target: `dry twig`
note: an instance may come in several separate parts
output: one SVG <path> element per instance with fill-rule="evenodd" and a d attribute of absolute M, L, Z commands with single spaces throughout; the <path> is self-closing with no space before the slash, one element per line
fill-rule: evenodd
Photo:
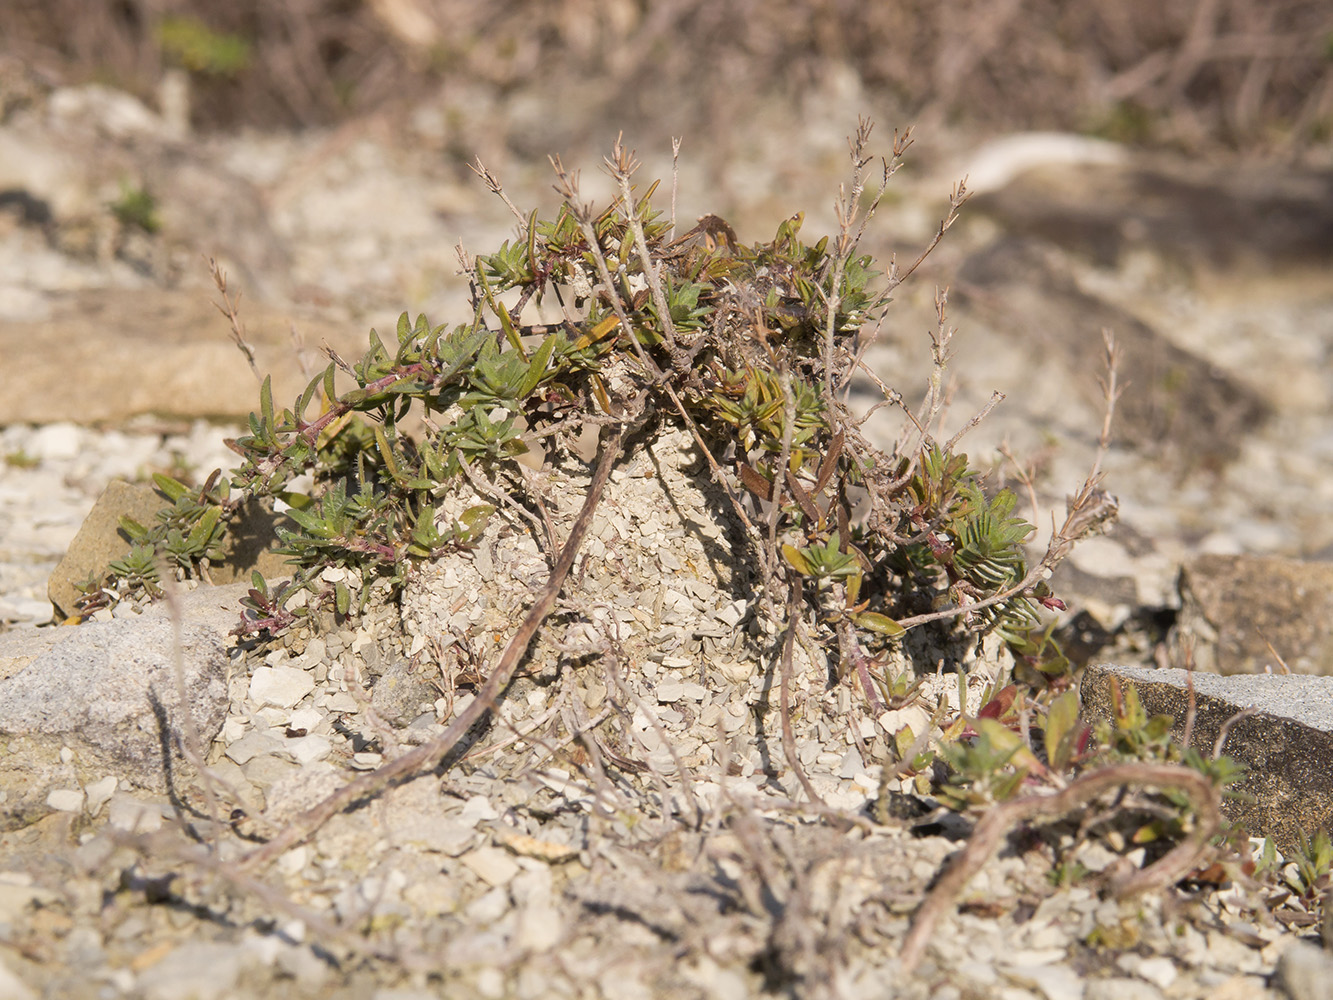
<path fill-rule="evenodd" d="M 526 649 L 553 607 L 589 527 L 627 432 L 622 428 L 603 438 L 600 458 L 583 505 L 546 584 L 503 653 L 497 666 L 474 698 L 440 736 L 405 753 L 372 772 L 345 785 L 293 820 L 279 835 L 241 859 L 246 868 L 266 864 L 304 840 L 346 806 L 360 798 L 378 793 L 390 785 L 439 765 L 475 724 L 493 712 L 497 698 L 510 682 Z"/>
<path fill-rule="evenodd" d="M 1020 824 L 1058 819 L 1086 805 L 1107 791 L 1132 787 L 1176 788 L 1188 795 L 1195 812 L 1195 825 L 1189 836 L 1156 862 L 1116 881 L 1112 888 L 1118 899 L 1173 885 L 1196 867 L 1208 849 L 1208 842 L 1221 826 L 1218 790 L 1202 773 L 1179 765 L 1134 762 L 1114 765 L 1088 772 L 1054 794 L 1027 795 L 993 806 L 978 823 L 966 847 L 957 854 L 916 913 L 900 954 L 901 971 L 908 975 L 919 965 L 936 925 L 966 885 L 996 851 L 1005 835 Z"/>

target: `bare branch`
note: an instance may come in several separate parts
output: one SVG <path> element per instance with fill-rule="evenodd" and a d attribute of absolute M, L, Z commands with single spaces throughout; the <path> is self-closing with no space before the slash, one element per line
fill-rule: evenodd
<path fill-rule="evenodd" d="M 1178 765 L 1135 762 L 1109 766 L 1085 774 L 1054 794 L 1024 796 L 993 806 L 978 823 L 966 847 L 954 859 L 916 913 L 900 954 L 901 972 L 909 975 L 921 961 L 936 925 L 966 885 L 995 853 L 1005 835 L 1019 824 L 1064 817 L 1109 790 L 1136 787 L 1175 788 L 1188 796 L 1195 811 L 1195 824 L 1186 839 L 1153 864 L 1117 881 L 1112 890 L 1119 899 L 1170 886 L 1190 872 L 1208 851 L 1208 842 L 1221 826 L 1218 790 L 1207 778 L 1195 770 Z"/>
<path fill-rule="evenodd" d="M 469 169 L 483 180 L 489 190 L 501 199 L 522 226 L 527 226 L 527 219 L 506 194 L 498 177 L 482 163 L 479 156 L 473 164 L 469 164 Z"/>
<path fill-rule="evenodd" d="M 437 766 L 477 722 L 493 712 L 497 696 L 507 687 L 527 647 L 553 607 L 589 527 L 627 433 L 623 427 L 603 438 L 599 461 L 583 505 L 546 584 L 503 653 L 495 669 L 475 697 L 440 735 L 360 778 L 345 785 L 313 807 L 295 818 L 283 832 L 242 859 L 244 866 L 253 867 L 268 863 L 309 837 L 339 811 L 355 800 L 377 793 L 393 783 Z"/>

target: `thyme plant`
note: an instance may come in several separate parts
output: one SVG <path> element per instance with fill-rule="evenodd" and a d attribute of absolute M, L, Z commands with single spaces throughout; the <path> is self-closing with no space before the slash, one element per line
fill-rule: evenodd
<path fill-rule="evenodd" d="M 352 364 L 335 355 L 291 405 L 280 409 L 265 378 L 248 433 L 229 443 L 245 460 L 230 480 L 214 477 L 202 492 L 167 479 L 160 483 L 176 506 L 154 531 L 126 523 L 136 548 L 113 568 L 124 578 L 152 584 L 149 551 L 167 555 L 182 574 L 201 573 L 229 517 L 250 496 L 283 501 L 292 524 L 280 532 L 294 581 L 274 590 L 256 579 L 243 630 L 273 632 L 329 603 L 341 614 L 363 604 L 377 580 L 398 587 L 414 563 L 474 544 L 495 507 L 479 504 L 448 524 L 436 515 L 441 498 L 480 476 L 492 490 L 533 506 L 518 458 L 539 449 L 548 463 L 572 451 L 584 430 L 631 424 L 649 432 L 669 424 L 689 427 L 741 523 L 771 612 L 782 607 L 778 592 L 792 587 L 820 613 L 819 635 L 877 702 L 876 655 L 914 624 L 960 616 L 973 631 L 998 628 L 1018 638 L 1036 623 L 1039 605 L 1057 606 L 1043 580 L 1054 558 L 1032 567 L 1023 549 L 1034 528 L 1014 514 L 1015 494 L 991 491 L 956 443 L 932 435 L 941 404 L 938 374 L 915 411 L 887 386 L 885 402 L 905 416 L 902 440 L 888 453 L 868 444 L 846 392 L 905 272 L 878 267 L 857 249 L 861 235 L 910 140 L 898 135 L 863 217 L 858 209 L 872 160 L 865 151 L 871 127 L 863 122 L 853 142 L 854 184 L 840 199 L 841 231 L 807 244 L 799 213 L 781 223 L 771 240 L 745 244 L 724 221 L 710 215 L 682 235 L 651 203 L 659 184 L 636 188 L 634 155 L 618 145 L 607 163 L 621 190 L 600 209 L 579 202 L 577 177 L 556 166 L 565 201 L 548 220 L 514 209 L 520 233 L 494 252 L 464 260 L 472 290 L 471 318 L 449 327 L 403 314 L 392 338 L 371 331 L 367 353 Z M 554 297 L 564 318 L 559 323 L 527 323 L 526 309 Z M 358 592 L 322 579 L 329 565 L 353 570 Z M 949 343 L 942 302 L 934 349 L 942 372 Z M 939 233 L 948 228 L 967 194 L 960 184 Z M 308 473 L 314 489 L 298 493 L 291 482 Z M 286 604 L 298 589 L 315 597 L 299 607 Z M 857 496 L 868 500 L 865 517 L 850 516 Z M 478 168 L 489 188 L 504 196 L 493 174 Z M 425 418 L 412 433 L 403 429 L 410 413 Z"/>

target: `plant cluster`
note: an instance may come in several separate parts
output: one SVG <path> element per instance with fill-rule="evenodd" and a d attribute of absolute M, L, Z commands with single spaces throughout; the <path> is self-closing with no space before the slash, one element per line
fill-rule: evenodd
<path fill-rule="evenodd" d="M 500 508 L 540 526 L 541 502 L 519 457 L 544 464 L 579 463 L 579 442 L 596 430 L 600 455 L 582 514 L 552 562 L 551 580 L 470 707 L 443 736 L 394 762 L 394 775 L 438 760 L 493 701 L 559 594 L 611 468 L 630 437 L 682 426 L 691 434 L 738 527 L 738 560 L 749 560 L 763 611 L 780 627 L 783 742 L 795 763 L 788 699 L 793 643 L 824 649 L 837 676 L 850 677 L 874 713 L 919 699 L 918 681 L 889 671 L 887 652 L 913 627 L 1000 633 L 1019 657 L 1017 676 L 995 681 L 976 719 L 936 709 L 929 732 L 895 734 L 896 775 L 955 808 L 1038 812 L 1103 787 L 1119 768 L 1158 768 L 1154 802 L 1133 837 L 1193 843 L 1214 790 L 1235 779 L 1234 767 L 1172 746 L 1161 721 L 1146 719 L 1130 691 L 1117 718 L 1094 733 L 1080 721 L 1066 662 L 1038 618 L 1041 608 L 1061 607 L 1044 580 L 1078 539 L 1101 528 L 1116 510 L 1095 466 L 1038 560 L 1025 551 L 1035 528 L 1016 514 L 1017 494 L 993 488 L 957 445 L 999 396 L 947 441 L 937 434 L 951 337 L 941 293 L 933 372 L 920 405 L 913 408 L 862 364 L 895 289 L 938 243 L 967 195 L 959 185 L 934 240 L 910 267 L 880 269 L 856 248 L 909 139 L 900 135 L 873 192 L 866 193 L 868 124 L 853 139 L 854 182 L 839 200 L 840 232 L 810 244 L 801 240 L 801 215 L 785 220 L 771 241 L 746 245 L 723 220 L 708 215 L 683 235 L 652 203 L 659 185 L 636 188 L 634 157 L 618 145 L 607 162 L 620 193 L 600 210 L 579 201 L 577 178 L 555 163 L 564 203 L 549 220 L 513 207 L 519 233 L 493 253 L 463 260 L 472 290 L 472 317 L 451 327 L 403 315 L 390 339 L 371 331 L 367 352 L 351 364 L 335 354 L 289 407 L 279 408 L 266 378 L 246 434 L 229 443 L 244 461 L 229 479 L 215 473 L 200 490 L 160 476 L 158 486 L 172 502 L 152 526 L 124 523 L 134 548 L 111 568 L 122 586 L 157 587 L 165 560 L 178 575 L 206 575 L 231 517 L 250 499 L 282 504 L 291 523 L 279 531 L 294 577 L 273 586 L 256 574 L 239 632 L 271 636 L 319 610 L 355 615 L 375 590 L 399 588 L 417 563 L 474 546 Z M 901 411 L 903 430 L 889 451 L 871 446 L 861 428 L 884 405 Z M 849 387 L 858 374 L 881 385 L 884 399 L 867 414 L 851 410 Z M 1108 341 L 1106 444 L 1116 396 L 1113 344 Z M 557 321 L 528 322 L 526 310 L 550 302 L 559 312 Z M 245 342 L 222 276 L 215 273 L 239 344 Z M 263 849 L 274 853 L 305 834 L 295 829 Z M 493 174 L 478 168 L 489 188 L 505 197 Z"/>
<path fill-rule="evenodd" d="M 609 163 L 621 194 L 601 210 L 577 202 L 577 178 L 559 170 L 566 201 L 549 221 L 514 210 L 521 232 L 495 252 L 465 261 L 472 288 L 472 317 L 453 328 L 403 316 L 389 342 L 373 330 L 366 354 L 353 364 L 335 355 L 289 408 L 277 408 L 267 378 L 247 434 L 230 443 L 245 461 L 230 481 L 215 476 L 197 496 L 173 481 L 158 482 L 175 505 L 153 531 L 125 524 L 136 548 L 113 569 L 124 579 L 154 585 L 151 550 L 188 575 L 204 569 L 225 523 L 247 497 L 281 501 L 293 523 L 281 536 L 296 573 L 284 596 L 308 589 L 344 613 L 365 601 L 377 580 L 400 585 L 414 562 L 473 545 L 496 506 L 475 504 L 456 522 L 436 516 L 442 498 L 460 489 L 533 504 L 518 457 L 538 450 L 547 464 L 568 459 L 588 428 L 688 426 L 728 496 L 772 609 L 781 590 L 793 589 L 819 612 L 818 636 L 845 668 L 854 669 L 872 705 L 885 682 L 876 656 L 914 624 L 961 617 L 974 632 L 998 628 L 1019 643 L 1035 623 L 1038 605 L 1059 606 L 1042 580 L 1062 550 L 1031 567 L 1023 546 L 1035 529 L 1013 513 L 1017 497 L 1008 490 L 993 491 L 952 440 L 934 438 L 949 336 L 941 298 L 935 374 L 922 405 L 914 410 L 887 386 L 884 404 L 901 408 L 906 426 L 896 449 L 885 453 L 866 442 L 846 393 L 897 285 L 914 268 L 881 270 L 857 250 L 861 234 L 909 141 L 901 136 L 862 217 L 869 125 L 854 140 L 855 187 L 843 196 L 841 233 L 809 244 L 801 240 L 801 214 L 782 222 L 772 241 L 746 245 L 723 220 L 709 215 L 683 236 L 652 203 L 658 184 L 639 192 L 630 180 L 638 164 L 619 146 Z M 321 605 L 317 600 L 284 614 L 257 580 L 246 629 L 272 630 Z M 359 594 L 322 582 L 329 565 L 355 571 Z M 554 298 L 562 321 L 529 325 L 524 311 Z M 938 235 L 948 228 L 967 193 L 960 185 Z M 482 169 L 483 179 L 503 197 L 498 181 Z M 313 489 L 292 485 L 302 476 L 313 477 Z M 852 520 L 858 498 L 868 513 Z M 409 414 L 423 418 L 408 432 Z M 1090 503 L 1105 497 L 1089 487 Z"/>
<path fill-rule="evenodd" d="M 1241 774 L 1228 757 L 1206 757 L 1171 740 L 1172 719 L 1148 717 L 1132 687 L 1116 694 L 1113 717 L 1094 726 L 1081 719 L 1069 665 L 1040 621 L 1041 609 L 1062 607 L 1044 581 L 1072 546 L 1116 513 L 1095 465 L 1039 559 L 1026 550 L 1036 529 L 1016 513 L 1019 497 L 994 488 L 957 445 L 990 406 L 947 441 L 938 432 L 951 334 L 940 294 L 932 376 L 920 405 L 912 408 L 861 363 L 896 289 L 940 240 L 967 195 L 960 185 L 931 245 L 906 270 L 879 268 L 857 249 L 862 233 L 909 141 L 899 136 L 875 192 L 866 193 L 868 124 L 853 139 L 854 182 L 839 200 L 840 232 L 807 245 L 799 214 L 783 222 L 770 242 L 747 244 L 714 215 L 683 233 L 651 203 L 659 186 L 635 187 L 636 161 L 618 144 L 607 164 L 620 192 L 600 210 L 580 201 L 577 178 L 555 163 L 563 204 L 549 220 L 513 207 L 519 233 L 492 254 L 462 259 L 472 287 L 472 316 L 452 328 L 403 314 L 391 338 L 371 330 L 367 352 L 351 364 L 335 354 L 290 406 L 279 408 L 266 378 L 246 434 L 229 443 L 244 463 L 227 479 L 216 472 L 198 489 L 161 475 L 155 483 L 170 502 L 150 526 L 123 520 L 132 549 L 89 585 L 88 608 L 135 589 L 156 594 L 165 572 L 205 579 L 243 502 L 281 503 L 291 523 L 279 533 L 294 576 L 278 584 L 255 575 L 238 633 L 271 637 L 318 611 L 355 615 L 376 592 L 400 588 L 417 563 L 474 547 L 501 508 L 542 532 L 542 500 L 520 458 L 545 466 L 580 463 L 580 444 L 595 430 L 600 450 L 582 511 L 563 544 L 549 537 L 550 579 L 471 701 L 442 734 L 342 788 L 250 855 L 251 864 L 277 857 L 344 805 L 443 760 L 494 701 L 557 600 L 614 464 L 634 436 L 686 428 L 734 518 L 738 561 L 749 561 L 760 604 L 781 635 L 780 715 L 786 756 L 813 803 L 822 804 L 801 770 L 791 728 L 790 673 L 795 642 L 824 650 L 835 675 L 857 686 L 874 715 L 922 700 L 921 678 L 888 669 L 890 647 L 922 626 L 1001 636 L 1017 656 L 1016 669 L 991 683 L 975 716 L 966 715 L 966 678 L 961 675 L 957 710 L 938 702 L 923 733 L 900 727 L 893 737 L 884 779 L 980 817 L 972 840 L 920 909 L 903 951 L 904 970 L 918 961 L 936 918 L 1009 831 L 1091 815 L 1078 830 L 1125 845 L 1153 845 L 1154 864 L 1111 880 L 1114 893 L 1130 894 L 1188 878 L 1225 837 L 1217 799 Z M 1333 852 L 1326 837 L 1303 842 L 1281 875 L 1288 896 L 1309 910 L 1328 882 Z M 876 449 L 862 434 L 864 422 L 885 405 L 900 410 L 903 429 L 893 449 Z M 852 411 L 849 388 L 858 375 L 880 384 L 884 399 L 866 414 Z M 1109 340 L 1105 445 L 1116 398 L 1114 343 Z M 526 310 L 554 302 L 560 319 L 529 323 Z M 215 273 L 239 345 L 246 347 L 223 277 Z M 1072 861 L 1056 868 L 1061 881 L 1080 876 Z M 493 192 L 505 196 L 496 178 L 477 169 Z M 1114 793 L 1113 808 L 1092 809 Z"/>

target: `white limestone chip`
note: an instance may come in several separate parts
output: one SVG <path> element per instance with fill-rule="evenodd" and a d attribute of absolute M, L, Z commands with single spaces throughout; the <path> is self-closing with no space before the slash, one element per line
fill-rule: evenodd
<path fill-rule="evenodd" d="M 55 789 L 50 792 L 46 799 L 46 804 L 51 808 L 60 812 L 76 812 L 82 809 L 84 802 L 84 792 L 80 789 Z"/>
<path fill-rule="evenodd" d="M 260 705 L 282 708 L 292 708 L 314 689 L 315 680 L 303 670 L 285 666 L 269 667 L 257 667 L 251 680 L 249 693 L 251 700 Z"/>

